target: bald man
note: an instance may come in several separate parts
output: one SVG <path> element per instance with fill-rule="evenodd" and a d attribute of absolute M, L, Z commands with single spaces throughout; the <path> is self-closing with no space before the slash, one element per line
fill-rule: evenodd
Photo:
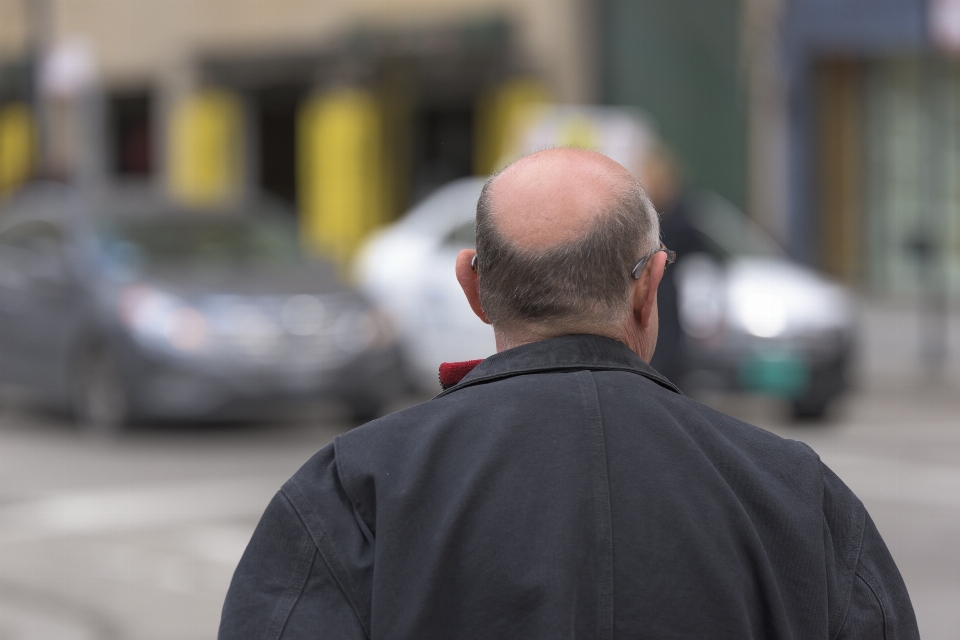
<path fill-rule="evenodd" d="M 377 420 L 336 438 L 287 482 L 268 507 L 233 578 L 223 611 L 220 639 L 674 638 L 865 639 L 918 638 L 916 623 L 902 578 L 862 504 L 807 446 L 772 435 L 689 400 L 649 365 L 657 339 L 656 288 L 672 255 L 659 242 L 658 217 L 643 191 L 627 171 L 601 154 L 556 148 L 523 158 L 486 182 L 477 207 L 477 250 L 464 250 L 457 258 L 456 275 L 478 319 L 493 324 L 498 353 L 482 361 L 442 366 L 443 392 L 433 400 Z"/>

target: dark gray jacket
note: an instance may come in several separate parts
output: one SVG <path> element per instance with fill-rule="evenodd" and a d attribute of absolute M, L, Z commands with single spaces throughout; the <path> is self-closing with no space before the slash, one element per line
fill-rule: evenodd
<path fill-rule="evenodd" d="M 460 382 L 433 400 L 380 419 L 336 438 L 290 479 L 268 507 L 238 567 L 224 606 L 219 639 L 273 639 L 634 638 L 917 639 L 916 622 L 902 578 L 862 504 L 806 445 L 778 437 L 692 401 L 620 343 L 596 336 L 569 336 L 530 344 L 489 357 Z"/>

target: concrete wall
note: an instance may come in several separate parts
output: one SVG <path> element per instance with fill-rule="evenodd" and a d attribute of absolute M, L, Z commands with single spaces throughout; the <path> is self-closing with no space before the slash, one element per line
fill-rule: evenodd
<path fill-rule="evenodd" d="M 0 60 L 7 58 L 13 58 L 21 54 L 27 48 L 28 32 L 27 26 L 29 22 L 27 12 L 28 6 L 24 0 L 0 0 Z"/>

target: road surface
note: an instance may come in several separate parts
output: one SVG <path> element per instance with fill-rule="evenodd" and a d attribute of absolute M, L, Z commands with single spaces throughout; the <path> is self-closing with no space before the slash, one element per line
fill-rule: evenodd
<path fill-rule="evenodd" d="M 141 427 L 114 441 L 91 440 L 76 433 L 65 420 L 35 411 L 14 397 L 0 406 L 0 640 L 207 640 L 216 636 L 221 604 L 233 570 L 260 515 L 273 493 L 308 457 L 351 425 L 329 408 L 309 417 L 270 424 Z M 806 441 L 863 499 L 902 569 L 926 640 L 960 639 L 960 436 L 960 394 L 941 386 L 924 391 L 916 384 L 857 394 L 839 409 L 833 423 L 825 425 L 793 425 L 783 422 L 777 404 L 752 398 L 714 398 L 712 403 L 787 437 Z"/>

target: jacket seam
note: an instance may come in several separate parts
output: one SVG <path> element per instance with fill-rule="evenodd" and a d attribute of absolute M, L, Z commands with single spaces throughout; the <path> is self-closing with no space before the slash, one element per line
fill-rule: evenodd
<path fill-rule="evenodd" d="M 613 601 L 613 547 L 609 477 L 602 417 L 598 392 L 592 371 L 586 371 L 587 376 L 579 376 L 581 389 L 585 402 L 590 410 L 590 418 L 593 425 L 592 450 L 591 455 L 593 464 L 594 486 L 598 524 L 598 541 L 602 558 L 599 568 L 598 590 L 597 595 L 598 616 L 597 625 L 598 638 L 612 639 L 614 610 Z"/>
<path fill-rule="evenodd" d="M 346 453 L 343 449 L 341 442 L 340 436 L 336 436 L 333 441 L 334 449 L 334 455 L 338 478 L 343 489 L 350 501 L 352 506 L 363 521 L 365 525 L 372 535 L 375 530 L 365 515 L 360 503 L 350 488 L 352 481 L 352 477 L 345 463 Z"/>
<path fill-rule="evenodd" d="M 872 580 L 869 579 L 859 571 L 856 571 L 854 576 L 865 584 L 879 607 L 881 614 L 881 619 L 883 626 L 883 638 L 887 639 L 887 612 L 885 606 L 884 608 L 883 600 L 880 596 L 880 591 L 879 587 L 875 586 Z"/>
<path fill-rule="evenodd" d="M 305 587 L 316 557 L 316 549 L 311 538 L 307 537 L 302 546 L 297 563 L 297 571 L 292 578 L 290 586 L 286 589 L 278 604 L 267 632 L 266 637 L 271 640 L 279 640 L 296 604 L 299 600 Z"/>
<path fill-rule="evenodd" d="M 849 611 L 852 599 L 853 588 L 855 579 L 860 576 L 857 568 L 860 564 L 860 560 L 862 555 L 863 539 L 865 526 L 864 509 L 861 503 L 857 503 L 861 505 L 858 511 L 858 533 L 856 558 L 851 567 L 843 567 L 847 571 L 852 571 L 854 578 L 850 583 L 850 588 L 846 591 L 843 607 L 843 615 L 835 633 L 833 635 L 833 640 L 835 640 L 840 636 L 849 615 Z M 821 483 L 825 490 L 825 484 L 822 478 L 822 465 L 821 467 Z"/>
<path fill-rule="evenodd" d="M 313 541 L 319 554 L 324 561 L 341 591 L 353 610 L 367 638 L 371 636 L 366 609 L 359 604 L 360 600 L 349 574 L 320 522 L 313 517 L 308 525 L 306 516 L 308 509 L 305 497 L 295 482 L 289 482 L 282 489 L 283 493 L 287 496 L 300 518 L 302 523 Z"/>
<path fill-rule="evenodd" d="M 887 609 L 883 604 L 883 592 L 872 571 L 862 566 L 853 575 L 863 581 L 870 591 L 880 608 L 880 617 L 883 622 L 883 637 L 887 638 Z"/>

